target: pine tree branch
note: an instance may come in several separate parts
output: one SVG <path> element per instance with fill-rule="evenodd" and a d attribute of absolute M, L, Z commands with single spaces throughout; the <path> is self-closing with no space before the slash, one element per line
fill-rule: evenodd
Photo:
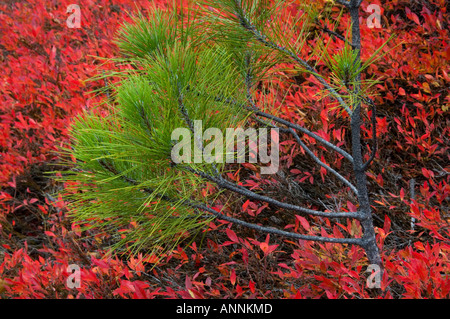
<path fill-rule="evenodd" d="M 143 191 L 149 194 L 154 195 L 165 201 L 173 203 L 179 203 L 182 205 L 211 213 L 217 218 L 256 230 L 264 233 L 268 233 L 287 237 L 302 240 L 309 240 L 321 242 L 326 242 L 346 244 L 360 245 L 364 244 L 361 238 L 339 238 L 316 236 L 304 235 L 285 231 L 274 228 L 261 226 L 256 224 L 243 221 L 242 220 L 225 215 L 209 207 L 205 204 L 186 199 L 182 199 L 180 200 L 172 198 L 166 195 L 157 193 L 152 188 L 142 188 Z M 119 172 L 111 165 L 100 159 L 99 163 L 106 169 L 115 175 L 118 175 L 128 183 L 134 186 L 138 186 L 139 182 Z M 325 217 L 333 217 L 331 213 L 326 213 Z M 345 217 L 354 218 L 351 216 L 344 216 L 340 215 L 336 217 Z"/>
<path fill-rule="evenodd" d="M 304 235 L 296 233 L 290 232 L 285 231 L 274 228 L 261 226 L 257 224 L 246 222 L 239 219 L 228 216 L 221 213 L 203 204 L 196 203 L 188 201 L 185 201 L 184 204 L 190 207 L 206 211 L 212 214 L 218 218 L 236 224 L 249 228 L 254 229 L 260 232 L 277 235 L 300 240 L 309 240 L 319 242 L 325 242 L 345 244 L 359 245 L 363 245 L 363 241 L 359 238 L 340 238 L 328 237 L 316 236 Z"/>
<path fill-rule="evenodd" d="M 349 7 L 352 8 L 357 8 L 361 5 L 362 1 L 363 0 L 350 0 L 349 3 Z"/>

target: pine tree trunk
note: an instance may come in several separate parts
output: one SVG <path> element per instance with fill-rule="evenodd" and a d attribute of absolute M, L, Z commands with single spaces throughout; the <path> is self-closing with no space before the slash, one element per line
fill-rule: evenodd
<path fill-rule="evenodd" d="M 362 155 L 361 142 L 361 102 L 357 99 L 353 108 L 353 112 L 351 117 L 352 143 L 352 151 L 354 170 L 356 181 L 356 186 L 358 193 L 359 210 L 363 217 L 361 223 L 363 230 L 363 247 L 365 250 L 370 264 L 375 264 L 382 267 L 381 259 L 378 247 L 376 243 L 376 239 L 373 222 L 367 187 L 367 182 Z M 349 6 L 352 23 L 352 41 L 353 49 L 358 51 L 355 63 L 360 63 L 360 56 L 361 44 L 359 18 L 359 5 Z M 359 73 L 356 79 L 355 94 L 358 95 L 360 88 L 361 75 Z"/>

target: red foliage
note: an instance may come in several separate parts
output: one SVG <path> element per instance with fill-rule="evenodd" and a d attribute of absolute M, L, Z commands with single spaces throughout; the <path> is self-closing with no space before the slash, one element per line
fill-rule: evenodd
<path fill-rule="evenodd" d="M 81 28 L 68 28 L 65 22 L 69 15 L 66 11 L 71 1 L 7 2 L 0 3 L 0 33 L 4 35 L 0 47 L 0 206 L 0 229 L 2 244 L 0 248 L 0 298 L 228 298 L 450 298 L 449 262 L 450 244 L 450 221 L 448 213 L 450 191 L 449 178 L 449 64 L 450 55 L 449 34 L 450 22 L 445 0 L 430 0 L 423 5 L 404 0 L 384 1 L 382 5 L 382 29 L 371 29 L 362 22 L 363 59 L 368 58 L 393 32 L 398 35 L 387 47 L 386 56 L 368 69 L 367 74 L 386 77 L 375 89 L 381 95 L 373 97 L 378 107 L 377 130 L 379 150 L 368 174 L 379 243 L 382 248 L 385 271 L 381 283 L 381 293 L 367 287 L 366 257 L 359 247 L 270 238 L 216 219 L 204 237 L 158 260 L 153 256 L 138 255 L 128 259 L 111 258 L 105 249 L 111 236 L 100 231 L 85 234 L 71 224 L 63 202 L 46 195 L 60 187 L 41 173 L 52 169 L 45 165 L 58 162 L 54 152 L 59 146 L 68 144 L 68 129 L 71 119 L 84 108 L 89 109 L 98 99 L 85 93 L 105 84 L 86 80 L 99 72 L 100 62 L 92 56 L 111 57 L 118 53 L 111 40 L 127 12 L 134 10 L 136 1 L 120 0 L 95 0 L 83 2 Z M 228 178 L 250 188 L 259 190 L 284 189 L 283 196 L 295 196 L 307 200 L 319 193 L 321 202 L 334 203 L 342 210 L 352 211 L 356 209 L 338 187 L 332 185 L 328 188 L 319 186 L 327 172 L 311 166 L 304 153 L 293 141 L 281 139 L 281 160 L 292 180 L 300 184 L 304 193 L 298 193 L 289 179 L 263 178 L 252 164 L 243 165 Z M 304 85 L 311 79 L 289 74 L 294 84 L 292 93 L 272 111 L 292 121 L 305 124 L 322 137 L 341 146 L 347 144 L 349 129 L 345 120 L 323 102 L 314 103 L 315 86 Z M 359 236 L 362 230 L 358 222 L 332 224 L 326 219 L 297 216 L 290 220 L 266 205 L 245 201 L 238 207 L 245 218 L 278 227 L 288 224 L 286 228 L 310 235 Z M 325 162 L 344 171 L 347 165 L 341 156 L 330 155 L 313 140 L 305 137 Z M 73 263 L 81 268 L 81 284 L 80 288 L 68 288 L 69 268 Z M 372 129 L 368 123 L 363 129 L 367 143 L 367 159 L 370 153 Z M 417 181 L 416 193 L 413 199 L 408 186 L 411 179 Z M 326 36 L 332 49 L 340 45 L 339 41 Z M 153 1 L 137 1 L 139 7 L 148 8 Z M 280 82 L 278 86 L 286 88 L 286 83 Z"/>

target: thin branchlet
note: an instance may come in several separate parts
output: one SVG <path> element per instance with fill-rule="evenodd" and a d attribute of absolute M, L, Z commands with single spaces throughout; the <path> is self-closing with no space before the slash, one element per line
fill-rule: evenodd
<path fill-rule="evenodd" d="M 353 47 L 353 44 L 348 41 L 344 36 L 336 32 L 331 30 L 326 27 L 323 27 L 322 30 L 323 31 L 340 40 L 348 44 Z"/>
<path fill-rule="evenodd" d="M 340 154 L 352 163 L 353 163 L 353 157 L 348 153 L 344 150 L 329 142 L 316 134 L 301 126 L 280 118 L 276 116 L 260 111 L 255 111 L 255 114 L 262 117 L 267 118 L 274 121 L 284 125 L 288 127 L 299 131 L 307 135 L 329 148 Z"/>
<path fill-rule="evenodd" d="M 305 235 L 297 233 L 289 232 L 274 228 L 261 226 L 257 224 L 251 223 L 235 218 L 225 215 L 203 204 L 185 202 L 184 204 L 188 206 L 202 210 L 207 211 L 214 215 L 218 218 L 239 225 L 244 226 L 248 228 L 253 229 L 266 234 L 270 234 L 279 235 L 284 237 L 291 238 L 299 240 L 306 240 L 320 242 L 324 242 L 346 244 L 358 245 L 362 246 L 363 242 L 361 238 L 342 238 L 328 237 Z"/>
<path fill-rule="evenodd" d="M 281 208 L 293 211 L 295 211 L 311 215 L 332 218 L 354 218 L 358 219 L 361 215 L 357 212 L 328 212 L 318 211 L 287 203 L 276 200 L 267 196 L 261 195 L 241 186 L 233 184 L 226 180 L 222 177 L 215 177 L 208 174 L 202 171 L 194 169 L 193 168 L 184 166 L 184 169 L 214 183 L 220 187 L 234 192 L 254 200 L 262 201 Z"/>
<path fill-rule="evenodd" d="M 231 98 L 227 98 L 218 96 L 214 97 L 214 101 L 228 104 L 245 108 L 252 112 L 252 114 L 256 121 L 265 125 L 280 129 L 280 131 L 285 132 L 289 132 L 289 128 L 299 131 L 307 135 L 323 145 L 340 154 L 345 158 L 351 163 L 353 163 L 353 159 L 351 155 L 347 152 L 341 148 L 333 144 L 321 137 L 307 129 L 303 127 L 298 124 L 293 123 L 271 114 L 260 111 L 254 102 L 252 102 L 251 93 L 249 92 L 249 88 L 247 85 L 247 98 L 249 103 L 238 104 L 235 100 Z M 270 123 L 262 120 L 258 117 L 266 118 L 270 120 L 289 127 L 287 129 Z M 198 92 L 197 95 L 201 95 Z"/>

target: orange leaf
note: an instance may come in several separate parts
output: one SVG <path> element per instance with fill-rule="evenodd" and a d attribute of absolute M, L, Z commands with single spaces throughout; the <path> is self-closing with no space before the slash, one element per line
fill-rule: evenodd
<path fill-rule="evenodd" d="M 235 285 L 236 281 L 236 274 L 234 269 L 232 269 L 230 276 L 230 281 L 233 286 Z"/>
<path fill-rule="evenodd" d="M 269 246 L 267 243 L 263 242 L 261 242 L 260 245 L 259 245 L 261 249 L 264 253 L 266 256 Z"/>
<path fill-rule="evenodd" d="M 428 83 L 426 82 L 425 81 L 422 85 L 423 89 L 426 93 L 431 93 L 431 89 Z"/>
<path fill-rule="evenodd" d="M 267 245 L 269 244 L 265 242 L 261 242 L 259 246 L 264 253 L 264 255 L 267 255 L 273 252 L 278 246 L 279 245 Z"/>
<path fill-rule="evenodd" d="M 401 188 L 400 193 L 400 200 L 403 201 L 405 194 L 405 192 L 403 188 Z"/>

